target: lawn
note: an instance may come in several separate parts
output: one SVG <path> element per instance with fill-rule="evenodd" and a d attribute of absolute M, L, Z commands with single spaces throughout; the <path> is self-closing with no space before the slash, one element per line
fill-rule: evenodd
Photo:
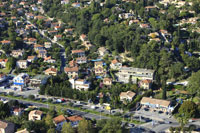
<path fill-rule="evenodd" d="M 8 74 L 10 71 L 10 69 L 4 68 L 2 69 L 0 69 L 0 73 Z"/>

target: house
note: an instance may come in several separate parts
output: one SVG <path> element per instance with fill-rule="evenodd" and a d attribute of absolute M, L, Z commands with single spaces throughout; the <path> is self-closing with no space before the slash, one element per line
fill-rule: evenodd
<path fill-rule="evenodd" d="M 80 121 L 84 119 L 80 116 L 74 115 L 76 116 L 71 116 L 66 118 L 68 122 L 69 121 L 70 122 L 72 127 L 77 127 Z"/>
<path fill-rule="evenodd" d="M 16 63 L 16 65 L 18 68 L 25 69 L 28 67 L 28 63 L 27 60 L 18 60 Z"/>
<path fill-rule="evenodd" d="M 13 123 L 1 120 L 0 121 L 0 133 L 14 133 L 15 127 L 15 125 Z"/>
<path fill-rule="evenodd" d="M 150 25 L 148 24 L 140 24 L 140 28 L 150 28 Z"/>
<path fill-rule="evenodd" d="M 83 42 L 88 40 L 88 37 L 84 34 L 83 33 L 80 37 L 80 40 L 83 41 Z"/>
<path fill-rule="evenodd" d="M 5 81 L 5 79 L 6 81 L 8 77 L 6 76 L 8 75 L 3 74 L 0 74 L 0 83 Z"/>
<path fill-rule="evenodd" d="M 60 41 L 62 39 L 62 35 L 55 35 L 54 37 L 54 41 Z"/>
<path fill-rule="evenodd" d="M 47 32 L 51 35 L 55 35 L 54 38 L 55 41 L 56 34 L 59 32 L 55 30 L 51 30 Z M 60 38 L 61 40 L 60 36 L 57 36 L 57 40 L 58 38 L 57 42 Z"/>
<path fill-rule="evenodd" d="M 91 44 L 90 41 L 84 41 L 81 45 L 85 46 L 87 51 L 88 50 L 89 50 L 95 46 Z"/>
<path fill-rule="evenodd" d="M 26 129 L 21 130 L 14 133 L 28 133 L 30 132 Z"/>
<path fill-rule="evenodd" d="M 122 67 L 122 63 L 121 63 L 117 61 L 119 60 L 116 59 L 112 60 L 112 61 L 110 65 L 110 68 L 113 69 L 118 70 Z"/>
<path fill-rule="evenodd" d="M 34 77 L 30 79 L 30 86 L 33 87 L 38 88 L 42 85 L 46 84 L 48 79 L 50 78 L 50 76 L 44 75 L 38 75 L 34 76 Z"/>
<path fill-rule="evenodd" d="M 29 79 L 29 75 L 25 73 L 20 73 L 20 74 L 13 78 L 13 85 L 16 87 L 21 89 L 21 90 L 28 85 Z"/>
<path fill-rule="evenodd" d="M 53 47 L 52 46 L 51 42 L 46 42 L 45 41 L 44 46 L 46 49 Z"/>
<path fill-rule="evenodd" d="M 30 111 L 29 114 L 28 120 L 30 121 L 31 119 L 33 121 L 38 120 L 42 120 L 43 112 L 39 110 L 32 110 L 34 111 Z"/>
<path fill-rule="evenodd" d="M 34 14 L 30 13 L 25 13 L 25 14 L 28 20 L 29 19 L 34 19 Z"/>
<path fill-rule="evenodd" d="M 65 29 L 64 33 L 71 34 L 73 34 L 73 29 L 71 28 L 67 29 Z"/>
<path fill-rule="evenodd" d="M 156 99 L 155 98 L 143 97 L 141 101 L 140 102 L 141 105 L 145 107 L 147 107 L 151 109 L 160 111 L 167 112 L 171 113 L 174 109 L 171 105 L 171 102 L 166 100 Z"/>
<path fill-rule="evenodd" d="M 0 59 L 0 67 L 1 67 L 5 68 L 6 66 L 7 61 L 8 63 L 8 59 Z"/>
<path fill-rule="evenodd" d="M 112 84 L 112 79 L 110 78 L 104 78 L 103 80 L 103 84 L 109 86 L 113 85 Z"/>
<path fill-rule="evenodd" d="M 150 89 L 152 85 L 152 81 L 147 79 L 146 80 L 142 80 L 139 82 L 139 86 L 144 89 Z"/>
<path fill-rule="evenodd" d="M 133 23 L 136 24 L 137 24 L 141 21 L 137 19 L 133 19 L 135 20 L 130 20 L 129 22 L 129 26 L 133 24 Z"/>
<path fill-rule="evenodd" d="M 77 67 L 78 65 L 76 61 L 73 60 L 69 62 L 69 66 L 72 67 Z"/>
<path fill-rule="evenodd" d="M 154 79 L 154 72 L 156 71 L 149 69 L 136 68 L 130 67 L 122 67 L 118 70 L 120 71 L 116 74 L 118 78 L 118 82 L 127 83 L 131 81 L 131 82 L 136 83 L 137 83 L 138 80 L 143 80 L 148 79 L 153 81 Z"/>
<path fill-rule="evenodd" d="M 77 58 L 76 59 L 76 63 L 79 64 L 87 63 L 87 58 L 85 57 L 79 57 Z"/>
<path fill-rule="evenodd" d="M 108 51 L 105 47 L 100 47 L 98 50 L 100 56 L 103 56 L 110 53 Z"/>
<path fill-rule="evenodd" d="M 49 69 L 45 70 L 44 74 L 45 72 L 45 75 L 49 75 L 56 76 L 57 75 L 57 71 L 56 68 L 47 68 Z"/>
<path fill-rule="evenodd" d="M 13 109 L 13 115 L 17 116 L 21 116 L 24 111 L 24 109 L 22 108 L 17 107 Z"/>
<path fill-rule="evenodd" d="M 58 31 L 59 30 L 61 29 L 61 26 L 55 26 L 54 29 Z"/>
<path fill-rule="evenodd" d="M 106 73 L 103 66 L 104 66 L 104 63 L 102 61 L 99 61 L 95 62 L 94 71 L 95 69 L 95 75 L 100 76 L 102 76 Z"/>
<path fill-rule="evenodd" d="M 61 0 L 61 4 L 68 4 L 70 0 Z"/>
<path fill-rule="evenodd" d="M 37 44 L 37 39 L 33 38 L 28 38 L 28 44 Z"/>
<path fill-rule="evenodd" d="M 53 123 L 55 124 L 56 128 L 56 130 L 61 131 L 62 127 L 65 122 L 67 122 L 66 118 L 62 115 L 60 115 L 54 118 L 53 119 Z"/>
<path fill-rule="evenodd" d="M 64 72 L 65 70 L 65 72 L 68 76 L 69 78 L 73 78 L 78 77 L 79 72 L 79 68 L 77 66 L 75 67 L 65 67 Z"/>
<path fill-rule="evenodd" d="M 79 8 L 80 7 L 80 3 L 75 2 L 77 3 L 72 3 L 72 7 Z"/>
<path fill-rule="evenodd" d="M 37 61 L 37 57 L 35 56 L 28 56 L 27 59 L 27 61 L 31 63 L 35 61 L 36 59 Z"/>
<path fill-rule="evenodd" d="M 14 58 L 22 57 L 24 53 L 24 50 L 19 50 L 21 49 L 17 50 L 12 50 L 11 56 L 16 57 Z"/>
<path fill-rule="evenodd" d="M 152 9 L 156 9 L 156 6 L 146 6 L 145 9 L 147 11 L 151 11 Z"/>
<path fill-rule="evenodd" d="M 121 92 L 120 95 L 120 101 L 125 101 L 126 100 L 130 102 L 132 101 L 136 94 L 137 93 L 135 93 L 131 91 L 126 91 L 128 92 Z"/>
<path fill-rule="evenodd" d="M 44 46 L 42 45 L 36 44 L 35 43 L 34 48 L 35 51 L 44 50 Z"/>
<path fill-rule="evenodd" d="M 76 79 L 72 78 L 69 80 L 71 84 L 73 89 L 82 90 L 87 91 L 90 87 L 90 82 L 88 82 L 84 79 Z"/>
<path fill-rule="evenodd" d="M 36 57 L 41 58 L 46 58 L 47 56 L 47 51 L 45 50 L 39 50 L 38 52 L 38 56 Z"/>
<path fill-rule="evenodd" d="M 77 57 L 81 57 L 85 56 L 85 51 L 83 50 L 72 50 L 72 55 L 79 56 Z"/>
<path fill-rule="evenodd" d="M 51 56 L 44 58 L 44 62 L 51 63 L 55 63 L 56 61 L 56 60 L 51 58 Z"/>
<path fill-rule="evenodd" d="M 12 42 L 8 40 L 4 40 L 0 42 L 4 45 L 10 45 L 11 43 Z"/>

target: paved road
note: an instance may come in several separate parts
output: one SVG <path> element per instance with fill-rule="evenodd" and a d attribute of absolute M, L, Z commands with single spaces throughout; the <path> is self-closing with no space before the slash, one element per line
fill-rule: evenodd
<path fill-rule="evenodd" d="M 94 119 L 98 120 L 103 119 L 109 119 L 109 117 L 107 117 L 95 114 L 89 113 L 88 113 L 81 111 L 72 109 L 68 109 L 72 111 L 73 115 L 79 115 L 86 118 Z M 0 96 L 0 98 L 8 100 L 18 100 L 20 103 L 27 104 L 34 106 L 45 108 L 49 108 L 50 106 L 46 104 L 41 103 L 37 103 L 29 101 L 15 99 L 13 98 L 9 98 Z M 64 107 L 60 109 L 66 110 L 69 108 Z"/>

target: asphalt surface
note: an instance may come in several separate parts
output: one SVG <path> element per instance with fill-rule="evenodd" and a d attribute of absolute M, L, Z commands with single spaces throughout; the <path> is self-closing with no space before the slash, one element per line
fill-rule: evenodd
<path fill-rule="evenodd" d="M 71 110 L 73 116 L 74 115 L 78 115 L 86 118 L 99 120 L 104 119 L 109 119 L 109 117 L 107 117 L 95 114 L 83 112 L 83 111 L 76 110 L 63 107 L 63 108 L 60 109 L 64 110 L 68 111 L 66 110 Z M 46 104 L 31 102 L 32 101 L 21 100 L 13 98 L 4 97 L 0 96 L 1 99 L 12 100 L 17 100 L 21 103 L 32 106 L 36 106 L 40 108 L 40 107 L 45 108 L 50 108 L 50 106 Z"/>

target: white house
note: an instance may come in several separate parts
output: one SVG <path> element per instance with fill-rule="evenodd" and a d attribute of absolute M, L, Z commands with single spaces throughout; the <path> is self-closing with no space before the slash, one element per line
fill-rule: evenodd
<path fill-rule="evenodd" d="M 110 68 L 113 69 L 120 69 L 122 67 L 122 63 L 118 62 L 119 61 L 115 59 L 114 61 L 113 59 L 110 65 Z"/>
<path fill-rule="evenodd" d="M 25 69 L 28 67 L 28 63 L 27 60 L 20 60 L 16 62 L 16 65 L 18 68 Z"/>
<path fill-rule="evenodd" d="M 100 56 L 103 56 L 110 53 L 108 51 L 105 47 L 100 47 L 98 50 Z"/>
<path fill-rule="evenodd" d="M 132 101 L 136 94 L 137 93 L 135 93 L 131 91 L 126 91 L 128 92 L 121 92 L 120 95 L 120 101 L 125 101 L 123 100 Z"/>
<path fill-rule="evenodd" d="M 6 63 L 8 62 L 8 59 L 0 59 L 0 66 L 2 67 L 6 67 Z"/>
<path fill-rule="evenodd" d="M 69 80 L 71 84 L 73 89 L 75 89 L 87 91 L 90 87 L 90 82 L 88 82 L 84 79 L 77 79 L 77 80 L 72 78 L 72 79 Z"/>
<path fill-rule="evenodd" d="M 20 88 L 22 90 L 26 85 L 27 87 L 27 85 L 29 81 L 29 75 L 25 73 L 20 73 L 20 74 L 13 78 L 13 82 L 14 86 Z"/>
<path fill-rule="evenodd" d="M 4 74 L 0 74 L 0 83 L 6 80 L 7 78 L 8 77 Z"/>

